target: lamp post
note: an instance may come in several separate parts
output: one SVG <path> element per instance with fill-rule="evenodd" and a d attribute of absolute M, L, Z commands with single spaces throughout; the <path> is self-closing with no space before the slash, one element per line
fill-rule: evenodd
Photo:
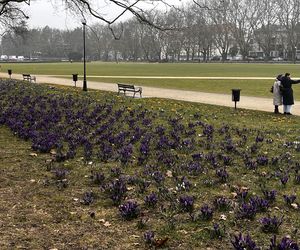
<path fill-rule="evenodd" d="M 85 36 L 86 24 L 86 20 L 82 20 L 83 28 L 83 54 L 84 66 L 84 70 L 83 87 L 83 91 L 87 91 L 87 87 L 86 72 L 86 40 Z"/>

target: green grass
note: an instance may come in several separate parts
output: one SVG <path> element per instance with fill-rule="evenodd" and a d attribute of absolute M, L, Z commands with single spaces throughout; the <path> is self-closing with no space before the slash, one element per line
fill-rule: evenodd
<path fill-rule="evenodd" d="M 209 63 L 207 64 L 203 63 L 187 64 L 181 63 L 177 64 L 141 63 L 110 63 L 95 62 L 87 64 L 87 74 L 90 75 L 112 76 L 116 75 L 123 76 L 179 76 L 185 77 L 188 76 L 206 76 L 247 77 L 274 77 L 280 73 L 288 72 L 296 76 L 299 71 L 300 66 L 296 64 L 258 64 L 236 63 L 232 64 L 228 63 Z M 24 73 L 56 75 L 68 75 L 74 73 L 83 74 L 83 67 L 82 63 L 26 63 L 12 64 L 8 63 L 6 64 L 2 64 L 2 71 L 7 72 L 5 71 L 9 68 L 13 69 L 13 72 Z"/>
<path fill-rule="evenodd" d="M 195 91 L 205 92 L 210 93 L 231 94 L 231 89 L 235 89 L 237 88 L 242 90 L 241 93 L 242 96 L 248 96 L 265 97 L 272 98 L 272 95 L 269 91 L 271 86 L 273 82 L 272 80 L 194 80 L 172 79 L 137 79 L 123 78 L 119 79 L 115 78 L 87 78 L 91 81 L 105 82 L 116 83 L 120 82 L 127 83 L 133 83 L 138 86 L 142 86 L 173 89 Z M 295 97 L 300 96 L 300 87 L 296 86 L 294 89 Z"/>
<path fill-rule="evenodd" d="M 142 86 L 146 86 L 184 90 L 200 91 L 205 92 L 230 94 L 232 88 L 238 88 L 242 89 L 241 95 L 249 96 L 270 97 L 272 96 L 269 92 L 270 87 L 273 83 L 273 80 L 224 80 L 190 79 L 152 79 L 130 78 L 130 76 L 160 76 L 189 77 L 274 77 L 280 73 L 289 72 L 295 77 L 300 76 L 299 70 L 300 66 L 296 64 L 267 64 L 237 63 L 232 64 L 228 63 L 224 64 L 220 63 L 181 64 L 135 63 L 106 63 L 95 62 L 87 64 L 87 76 L 110 76 L 101 78 L 93 77 L 88 77 L 88 81 L 93 81 L 117 83 L 118 82 L 131 83 Z M 74 73 L 83 74 L 83 67 L 82 63 L 17 63 L 11 64 L 2 64 L 1 71 L 6 73 L 9 68 L 13 70 L 13 73 L 24 73 L 54 75 L 70 76 Z M 300 96 L 300 88 L 295 85 L 295 97 Z M 116 78 L 112 76 L 129 76 L 123 78 Z"/>

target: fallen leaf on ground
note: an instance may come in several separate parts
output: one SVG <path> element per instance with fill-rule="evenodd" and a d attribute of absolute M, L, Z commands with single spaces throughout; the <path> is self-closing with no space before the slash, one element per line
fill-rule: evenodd
<path fill-rule="evenodd" d="M 50 154 L 52 155 L 56 155 L 57 153 L 55 149 L 51 149 L 53 150 L 50 150 Z"/>
<path fill-rule="evenodd" d="M 155 242 L 155 247 L 162 247 L 166 244 L 165 243 L 170 239 L 167 237 L 163 239 L 157 239 Z"/>
<path fill-rule="evenodd" d="M 166 176 L 171 178 L 172 176 L 173 178 L 172 171 L 168 170 L 166 174 Z"/>
<path fill-rule="evenodd" d="M 220 220 L 226 220 L 227 219 L 226 215 L 222 214 L 220 216 Z"/>
<path fill-rule="evenodd" d="M 291 206 L 292 207 L 295 209 L 298 209 L 298 204 L 294 203 L 292 203 Z"/>
<path fill-rule="evenodd" d="M 108 222 L 105 222 L 104 225 L 106 227 L 110 227 L 112 225 Z"/>

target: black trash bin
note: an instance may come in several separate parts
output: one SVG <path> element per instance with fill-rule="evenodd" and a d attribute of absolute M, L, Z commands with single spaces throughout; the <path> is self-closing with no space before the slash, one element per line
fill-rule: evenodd
<path fill-rule="evenodd" d="M 76 83 L 78 80 L 78 74 L 72 74 L 73 78 L 73 80 L 76 88 Z"/>
<path fill-rule="evenodd" d="M 11 79 L 12 71 L 11 69 L 10 69 L 8 69 L 8 74 Z"/>
<path fill-rule="evenodd" d="M 235 102 L 235 110 L 236 108 L 236 102 L 239 102 L 240 100 L 240 93 L 241 89 L 232 89 L 232 101 Z"/>

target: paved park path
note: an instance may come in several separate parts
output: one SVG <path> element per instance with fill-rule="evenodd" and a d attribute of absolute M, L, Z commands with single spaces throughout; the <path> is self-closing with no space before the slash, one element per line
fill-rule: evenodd
<path fill-rule="evenodd" d="M 154 97 L 170 99 L 187 101 L 194 102 L 224 106 L 233 107 L 234 105 L 231 99 L 231 94 L 223 94 L 207 93 L 194 91 L 190 91 L 170 89 L 157 88 L 153 87 L 143 87 L 143 97 Z M 246 109 L 273 112 L 273 102 L 271 98 L 263 98 L 257 97 L 243 96 L 241 91 L 240 103 L 239 101 L 236 107 Z M 74 86 L 72 79 L 60 78 L 57 76 L 36 75 L 37 83 L 47 83 L 70 86 Z M 117 92 L 117 85 L 114 83 L 107 83 L 92 81 L 87 81 L 88 88 L 101 90 L 108 91 Z M 298 100 L 293 107 L 292 114 L 300 116 L 300 103 Z M 22 79 L 22 74 L 12 74 L 13 78 L 18 79 Z M 0 77 L 7 78 L 7 73 L 0 73 Z M 82 88 L 82 81 L 78 81 L 76 86 Z M 243 77 L 238 79 L 244 79 Z"/>

